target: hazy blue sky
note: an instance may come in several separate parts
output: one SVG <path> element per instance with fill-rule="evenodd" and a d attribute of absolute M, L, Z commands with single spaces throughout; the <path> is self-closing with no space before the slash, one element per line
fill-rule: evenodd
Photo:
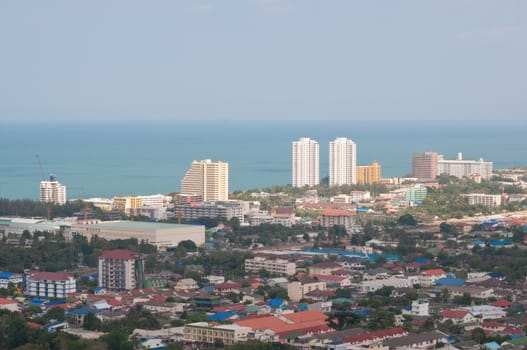
<path fill-rule="evenodd" d="M 0 0 L 0 120 L 92 120 L 263 119 L 316 119 L 505 120 L 527 120 L 527 1 L 523 0 L 352 1 L 264 0 L 179 1 L 175 0 L 92 0 L 88 1 L 58 0 Z"/>

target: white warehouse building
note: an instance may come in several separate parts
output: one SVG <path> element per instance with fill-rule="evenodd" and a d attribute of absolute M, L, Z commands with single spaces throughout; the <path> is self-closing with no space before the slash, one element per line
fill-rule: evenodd
<path fill-rule="evenodd" d="M 201 225 L 191 225 L 145 222 L 123 221 L 112 221 L 110 222 L 103 222 L 92 224 L 73 224 L 68 234 L 69 237 L 79 234 L 85 236 L 89 239 L 94 236 L 110 240 L 135 238 L 139 241 L 144 241 L 159 248 L 168 248 L 175 247 L 182 241 L 189 240 L 194 242 L 198 246 L 205 244 L 205 227 Z"/>

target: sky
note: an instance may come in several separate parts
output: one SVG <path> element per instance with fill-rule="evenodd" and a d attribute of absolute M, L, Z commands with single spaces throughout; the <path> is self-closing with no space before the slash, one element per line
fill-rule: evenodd
<path fill-rule="evenodd" d="M 527 0 L 417 0 L 413 1 L 347 0 L 316 1 L 306 0 L 180 0 L 98 0 L 82 1 L 60 0 L 1 0 L 0 5 L 0 122 L 71 121 L 283 120 L 410 120 L 527 121 Z"/>

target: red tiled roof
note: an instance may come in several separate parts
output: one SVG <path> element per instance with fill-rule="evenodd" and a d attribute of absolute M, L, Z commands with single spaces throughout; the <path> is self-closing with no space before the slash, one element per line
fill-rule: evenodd
<path fill-rule="evenodd" d="M 107 250 L 102 253 L 100 257 L 100 258 L 111 259 L 129 260 L 131 259 L 142 258 L 142 254 L 125 249 L 116 249 L 114 250 Z"/>
<path fill-rule="evenodd" d="M 424 275 L 432 276 L 433 275 L 439 275 L 446 274 L 446 272 L 442 269 L 434 269 L 430 270 L 422 271 L 421 273 Z"/>
<path fill-rule="evenodd" d="M 5 298 L 0 298 L 0 304 L 2 305 L 17 304 L 17 302 L 13 300 Z"/>
<path fill-rule="evenodd" d="M 67 280 L 73 276 L 60 272 L 43 272 L 35 271 L 28 274 L 28 278 L 32 280 L 40 280 L 59 281 L 63 281 Z"/>
<path fill-rule="evenodd" d="M 339 282 L 347 278 L 345 277 L 329 275 L 314 274 L 309 276 L 311 278 L 315 278 L 321 281 L 327 280 L 328 281 L 337 281 Z"/>
<path fill-rule="evenodd" d="M 320 312 L 313 310 L 298 312 L 290 314 L 285 314 L 280 317 L 285 318 L 290 322 L 287 322 L 275 316 L 263 316 L 249 317 L 245 319 L 236 321 L 235 323 L 241 326 L 253 328 L 253 330 L 262 329 L 270 329 L 279 335 L 282 335 L 294 333 L 303 333 L 301 334 L 329 331 L 330 327 L 326 323 L 326 315 Z"/>
<path fill-rule="evenodd" d="M 446 318 L 461 319 L 465 317 L 469 312 L 465 310 L 457 310 L 449 309 L 447 310 L 443 310 L 441 315 Z"/>
<path fill-rule="evenodd" d="M 326 216 L 351 216 L 352 214 L 352 213 L 346 210 L 334 209 L 325 209 L 321 214 L 321 215 Z"/>
<path fill-rule="evenodd" d="M 219 283 L 214 285 L 214 289 L 240 289 L 241 287 L 242 286 L 238 283 L 230 282 L 226 282 L 224 283 Z"/>
<path fill-rule="evenodd" d="M 348 342 L 352 344 L 362 343 L 368 341 L 372 341 L 389 337 L 403 336 L 408 333 L 403 328 L 397 327 L 399 328 L 392 328 L 384 330 L 375 331 L 343 338 L 343 342 Z"/>
<path fill-rule="evenodd" d="M 511 302 L 505 299 L 500 299 L 498 300 L 497 300 L 490 305 L 498 307 L 502 308 L 505 308 L 511 306 L 512 304 Z"/>

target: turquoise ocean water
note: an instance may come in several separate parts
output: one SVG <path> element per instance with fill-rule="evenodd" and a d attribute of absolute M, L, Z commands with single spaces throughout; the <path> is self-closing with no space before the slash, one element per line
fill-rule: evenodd
<path fill-rule="evenodd" d="M 377 160 L 382 165 L 382 177 L 402 176 L 411 172 L 411 159 L 414 152 L 433 150 L 443 154 L 448 158 L 455 158 L 458 152 L 463 152 L 464 158 L 492 160 L 496 169 L 527 164 L 527 123 L 473 123 L 407 122 L 305 121 L 187 121 L 183 122 L 83 123 L 0 123 L 0 197 L 37 199 L 41 173 L 36 155 L 39 155 L 45 173 L 55 172 L 60 182 L 68 186 L 68 198 L 82 198 L 81 186 L 88 196 L 111 196 L 121 194 L 142 194 L 167 193 L 180 190 L 180 181 L 193 159 L 207 159 L 227 161 L 230 169 L 230 191 L 258 188 L 291 182 L 291 142 L 301 137 L 311 137 L 320 143 L 321 177 L 328 175 L 328 142 L 337 137 L 349 137 L 357 143 L 358 165 L 365 165 Z"/>

